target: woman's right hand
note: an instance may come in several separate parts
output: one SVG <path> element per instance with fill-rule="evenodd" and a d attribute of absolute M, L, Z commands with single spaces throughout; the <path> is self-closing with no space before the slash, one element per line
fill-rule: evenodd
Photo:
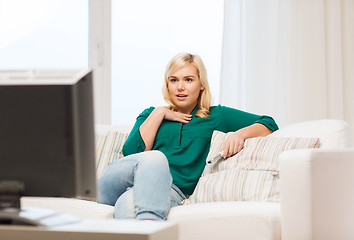
<path fill-rule="evenodd" d="M 168 120 L 173 121 L 184 123 L 188 123 L 192 118 L 192 115 L 188 114 L 186 114 L 169 110 L 167 107 L 159 107 L 155 109 L 163 114 L 164 119 Z"/>
<path fill-rule="evenodd" d="M 165 107 L 158 107 L 153 110 L 149 116 L 145 121 L 139 128 L 140 134 L 145 144 L 145 151 L 150 150 L 152 149 L 153 145 L 156 135 L 157 132 L 163 119 L 184 123 L 187 123 L 192 119 L 192 115 L 176 112 L 172 111 Z"/>

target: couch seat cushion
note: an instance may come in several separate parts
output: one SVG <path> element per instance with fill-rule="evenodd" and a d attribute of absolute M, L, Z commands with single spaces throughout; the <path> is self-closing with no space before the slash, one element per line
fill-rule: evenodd
<path fill-rule="evenodd" d="M 259 239 L 276 240 L 280 240 L 280 204 L 273 202 L 240 202 L 220 202 L 192 204 L 175 207 L 171 209 L 168 217 L 168 221 L 173 221 L 178 222 L 179 226 L 180 239 L 191 239 L 195 240 L 220 239 L 226 240 L 231 239 L 255 240 Z"/>

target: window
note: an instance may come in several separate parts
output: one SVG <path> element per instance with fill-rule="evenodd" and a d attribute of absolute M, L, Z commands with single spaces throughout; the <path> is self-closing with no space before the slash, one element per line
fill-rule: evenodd
<path fill-rule="evenodd" d="M 88 0 L 77 0 L 73 1 L 67 0 L 0 0 L 0 69 L 24 69 L 39 68 L 41 69 L 88 68 L 88 13 Z"/>
<path fill-rule="evenodd" d="M 136 0 L 132 1 L 124 0 L 113 0 L 112 5 L 112 78 L 111 90 L 112 102 L 112 124 L 121 124 L 128 125 L 133 124 L 138 114 L 148 107 L 166 105 L 161 92 L 165 68 L 169 60 L 179 52 L 188 52 L 200 55 L 203 60 L 208 72 L 208 77 L 214 104 L 218 102 L 223 23 L 223 0 L 208 1 L 202 0 Z"/>
<path fill-rule="evenodd" d="M 85 68 L 89 67 L 89 48 L 91 61 L 90 66 L 95 68 L 95 72 L 111 74 L 100 74 L 95 80 L 95 105 L 96 123 L 105 123 L 130 125 L 134 122 L 136 117 L 145 107 L 166 105 L 161 92 L 165 67 L 170 59 L 176 54 L 182 52 L 191 52 L 201 56 L 207 68 L 214 104 L 218 103 L 223 23 L 223 0 L 116 0 L 112 1 L 90 0 L 0 0 L 0 69 L 64 69 Z M 103 20 L 103 16 L 107 16 L 107 10 L 112 16 L 111 22 L 108 17 Z M 107 39 L 111 39 L 112 46 L 108 43 Z M 93 5 L 89 12 L 89 3 Z M 89 18 L 93 24 L 89 26 Z"/>

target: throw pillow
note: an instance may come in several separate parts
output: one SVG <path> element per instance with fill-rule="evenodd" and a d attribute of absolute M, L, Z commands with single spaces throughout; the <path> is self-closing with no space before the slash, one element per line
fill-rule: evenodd
<path fill-rule="evenodd" d="M 292 137 L 282 138 L 274 137 L 270 136 L 247 139 L 243 149 L 237 154 L 227 159 L 218 161 L 211 164 L 207 164 L 200 178 L 193 194 L 188 199 L 184 201 L 184 204 L 221 201 L 279 201 L 279 154 L 284 151 L 303 148 L 314 148 L 319 147 L 319 138 L 300 138 Z M 214 131 L 211 142 L 211 145 L 207 160 L 212 159 L 220 150 L 223 143 L 231 133 L 226 133 Z"/>
<path fill-rule="evenodd" d="M 96 130 L 96 177 L 98 178 L 105 167 L 113 161 L 123 156 L 122 152 L 122 148 L 129 134 L 130 133 L 125 133 L 114 130 Z"/>

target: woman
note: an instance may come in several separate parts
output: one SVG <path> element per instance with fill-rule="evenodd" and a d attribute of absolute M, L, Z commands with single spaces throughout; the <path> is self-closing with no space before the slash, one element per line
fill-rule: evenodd
<path fill-rule="evenodd" d="M 219 106 L 210 107 L 211 96 L 204 65 L 199 56 L 186 53 L 182 53 L 174 57 L 167 66 L 165 74 L 165 83 L 163 87 L 163 95 L 169 107 L 149 107 L 138 116 L 135 124 L 123 148 L 123 153 L 125 157 L 114 162 L 107 167 L 98 181 L 98 201 L 106 204 L 115 205 L 115 217 L 157 220 L 166 220 L 170 207 L 180 205 L 187 195 L 191 195 L 205 166 L 207 156 L 213 131 L 234 132 L 225 142 L 221 150 L 224 158 L 230 157 L 241 150 L 247 138 L 265 136 L 278 129 L 277 125 L 272 118 L 265 116 L 259 116 L 227 107 Z"/>

